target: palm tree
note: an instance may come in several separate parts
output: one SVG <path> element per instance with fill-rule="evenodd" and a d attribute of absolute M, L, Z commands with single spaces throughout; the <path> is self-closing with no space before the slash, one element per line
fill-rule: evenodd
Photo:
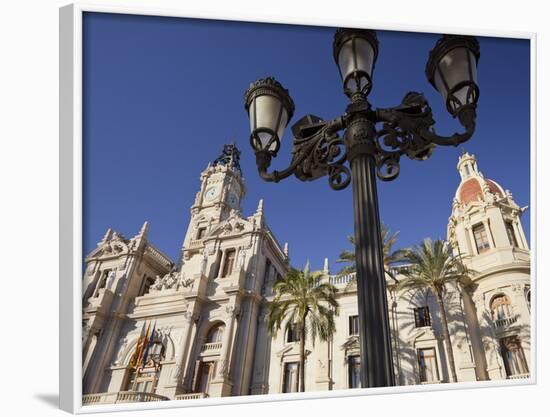
<path fill-rule="evenodd" d="M 299 367 L 300 392 L 305 392 L 305 347 L 306 337 L 311 338 L 313 345 L 317 337 L 323 341 L 327 341 L 335 331 L 335 323 L 334 318 L 339 312 L 339 305 L 336 299 L 337 288 L 329 282 L 321 282 L 322 271 L 310 272 L 309 261 L 303 271 L 292 268 L 285 276 L 279 278 L 274 282 L 273 289 L 275 296 L 269 307 L 267 319 L 269 332 L 274 338 L 285 321 L 285 332 L 291 331 L 294 325 L 299 335 Z"/>
<path fill-rule="evenodd" d="M 453 256 L 452 247 L 446 241 L 440 240 L 433 241 L 428 238 L 416 246 L 402 251 L 403 260 L 411 265 L 399 273 L 405 277 L 397 283 L 397 291 L 405 289 L 428 289 L 435 295 L 437 302 L 442 323 L 443 334 L 451 373 L 452 381 L 457 382 L 456 370 L 444 302 L 444 297 L 449 283 L 466 283 L 475 272 L 467 268 L 459 257 Z"/>
<path fill-rule="evenodd" d="M 393 263 L 400 260 L 400 255 L 401 251 L 392 251 L 392 247 L 396 243 L 399 231 L 392 234 L 389 228 L 383 223 L 381 225 L 381 236 L 383 244 L 384 264 L 386 268 Z M 355 249 L 351 250 L 345 250 L 341 252 L 336 262 L 341 263 L 349 263 L 340 271 L 339 275 L 344 275 L 356 272 L 355 255 Z M 348 236 L 348 240 L 355 248 L 355 240 L 354 236 Z"/>

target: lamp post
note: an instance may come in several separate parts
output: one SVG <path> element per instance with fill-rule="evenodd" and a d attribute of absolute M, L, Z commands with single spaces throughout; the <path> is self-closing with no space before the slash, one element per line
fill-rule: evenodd
<path fill-rule="evenodd" d="M 352 183 L 355 226 L 355 240 L 361 356 L 361 382 L 363 387 L 395 386 L 383 257 L 376 180 L 389 181 L 398 177 L 400 157 L 404 155 L 412 159 L 423 160 L 428 159 L 436 145 L 458 145 L 470 139 L 475 130 L 476 106 L 479 94 L 476 68 L 479 57 L 479 44 L 474 37 L 444 35 L 430 52 L 426 70 L 427 79 L 443 96 L 448 111 L 466 130 L 446 137 L 435 133 L 431 108 L 422 93 L 408 92 L 399 106 L 373 109 L 367 98 L 372 87 L 373 73 L 378 53 L 378 41 L 375 31 L 359 29 L 338 29 L 334 35 L 333 52 L 342 80 L 344 92 L 351 100 L 342 116 L 328 122 L 314 115 L 306 115 L 292 126 L 294 140 L 291 164 L 285 170 L 268 172 L 272 160 L 277 154 L 284 131 L 294 112 L 294 104 L 287 90 L 272 77 L 261 79 L 251 84 L 245 95 L 245 107 L 249 114 L 251 134 L 250 143 L 255 153 L 259 175 L 266 181 L 277 182 L 293 174 L 302 181 L 311 181 L 326 175 L 332 189 L 342 190 Z M 337 134 L 343 130 L 342 138 Z"/>

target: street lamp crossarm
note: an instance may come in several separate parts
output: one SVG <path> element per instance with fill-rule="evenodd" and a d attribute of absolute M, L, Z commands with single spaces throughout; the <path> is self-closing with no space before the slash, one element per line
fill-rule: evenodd
<path fill-rule="evenodd" d="M 435 123 L 430 105 L 421 93 L 408 92 L 399 106 L 372 110 L 367 101 L 353 103 L 349 105 L 344 115 L 328 122 L 309 115 L 295 125 L 293 129 L 295 136 L 292 151 L 292 161 L 288 167 L 280 171 L 275 170 L 270 173 L 268 171 L 273 156 L 271 152 L 261 150 L 256 152 L 257 164 L 261 178 L 270 182 L 277 182 L 294 174 L 300 181 L 312 181 L 327 175 L 331 188 L 338 190 L 346 188 L 350 183 L 351 172 L 346 165 L 359 153 L 370 153 L 375 159 L 377 177 L 383 181 L 390 181 L 398 177 L 400 170 L 400 159 L 403 155 L 415 160 L 423 160 L 428 159 L 436 146 L 457 146 L 471 138 L 475 130 L 476 104 L 465 105 L 457 115 L 460 122 L 465 128 L 464 132 L 446 136 L 438 135 L 433 126 Z M 338 136 L 338 132 L 345 129 L 347 136 L 357 136 L 357 139 L 347 142 Z M 375 126 L 381 123 L 380 128 Z"/>
<path fill-rule="evenodd" d="M 342 189 L 349 185 L 351 173 L 344 165 L 347 160 L 347 155 L 343 140 L 338 136 L 338 132 L 344 128 L 344 119 L 340 117 L 331 121 L 314 124 L 323 125 L 308 137 L 295 137 L 292 153 L 292 161 L 288 167 L 280 171 L 268 172 L 272 157 L 270 152 L 262 150 L 256 152 L 256 158 L 259 175 L 267 182 L 277 182 L 294 174 L 300 181 L 312 181 L 328 174 L 330 186 L 335 189 Z M 308 126 L 303 126 L 301 131 L 307 131 Z"/>

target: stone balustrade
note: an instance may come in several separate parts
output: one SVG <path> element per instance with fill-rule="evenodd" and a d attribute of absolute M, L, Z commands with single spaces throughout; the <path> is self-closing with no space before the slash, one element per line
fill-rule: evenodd
<path fill-rule="evenodd" d="M 201 354 L 202 352 L 211 351 L 215 351 L 220 350 L 222 346 L 222 342 L 214 342 L 210 343 L 204 343 L 201 347 Z"/>
<path fill-rule="evenodd" d="M 355 279 L 355 273 L 351 273 L 353 274 L 339 275 L 331 276 L 329 279 L 329 283 L 333 285 L 342 285 L 346 284 L 346 285 L 350 282 Z"/>
<path fill-rule="evenodd" d="M 507 376 L 507 379 L 526 379 L 530 378 L 530 374 L 529 373 L 525 373 L 523 374 L 519 374 L 511 375 Z"/>
<path fill-rule="evenodd" d="M 119 391 L 121 392 L 102 393 L 82 395 L 82 404 L 86 406 L 93 405 L 123 403 L 143 402 L 160 401 L 166 401 L 170 399 L 167 397 L 152 393 L 133 391 Z"/>
<path fill-rule="evenodd" d="M 493 325 L 495 329 L 500 330 L 506 329 L 512 325 L 517 321 L 517 317 L 506 317 L 508 318 L 498 319 L 493 321 Z"/>
<path fill-rule="evenodd" d="M 193 239 L 189 241 L 189 243 L 186 248 L 187 249 L 189 250 L 202 248 L 203 244 L 203 240 L 201 239 Z"/>
<path fill-rule="evenodd" d="M 191 400 L 196 399 L 207 398 L 210 396 L 206 393 L 188 393 L 186 394 L 180 394 L 175 396 L 175 400 Z"/>

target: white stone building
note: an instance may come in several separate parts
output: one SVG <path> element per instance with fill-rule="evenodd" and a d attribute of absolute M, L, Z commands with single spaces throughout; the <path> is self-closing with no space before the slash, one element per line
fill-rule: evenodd
<path fill-rule="evenodd" d="M 288 246 L 281 247 L 266 223 L 261 199 L 255 213 L 245 217 L 239 208 L 245 193 L 245 184 L 239 166 L 239 152 L 234 145 L 226 145 L 221 156 L 201 174 L 200 189 L 191 208 L 191 219 L 183 243 L 180 259 L 176 264 L 151 244 L 147 237 L 147 221 L 136 236 L 128 239 L 110 230 L 87 258 L 83 284 L 83 391 L 85 405 L 93 404 L 292 392 L 298 389 L 298 345 L 295 335 L 281 332 L 274 339 L 268 334 L 265 321 L 275 279 L 289 270 Z M 497 183 L 482 177 L 473 156 L 466 154 L 459 159 L 461 181 L 454 199 L 448 225 L 448 238 L 455 246 L 456 253 L 477 273 L 468 291 L 454 286 L 448 288 L 446 303 L 458 381 L 468 381 L 525 377 L 529 374 L 530 342 L 530 254 L 520 221 L 523 210 Z M 388 303 L 392 330 L 396 379 L 399 385 L 448 382 L 450 377 L 438 310 L 433 296 L 425 291 L 395 293 L 392 289 L 393 280 L 388 274 Z M 351 276 L 330 275 L 325 259 L 324 277 L 339 288 L 340 314 L 337 318 L 337 330 L 330 342 L 306 343 L 306 391 L 346 389 L 359 386 L 359 351 L 356 291 Z M 152 331 L 150 353 L 137 373 L 131 363 L 141 334 L 148 327 Z M 399 280 L 399 269 L 393 269 L 394 277 Z"/>

